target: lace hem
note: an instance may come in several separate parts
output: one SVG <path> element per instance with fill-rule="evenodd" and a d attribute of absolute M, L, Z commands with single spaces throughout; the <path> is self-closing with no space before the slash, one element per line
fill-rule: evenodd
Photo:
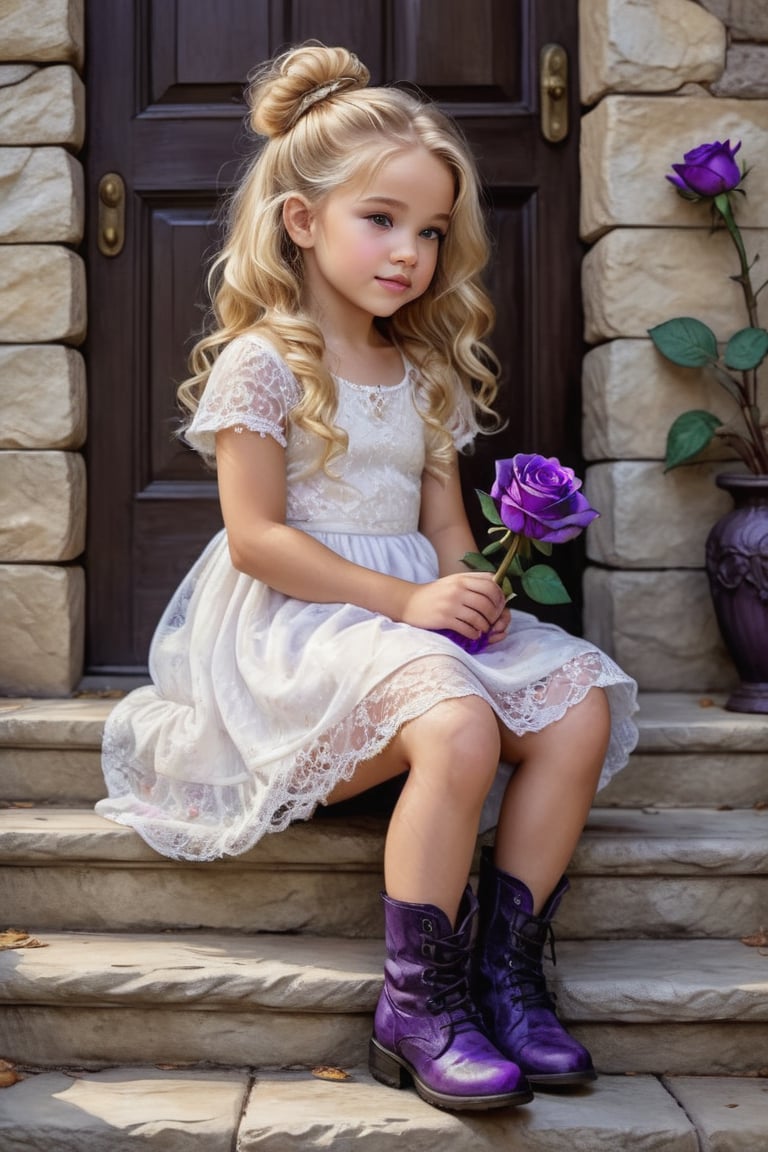
<path fill-rule="evenodd" d="M 634 702 L 634 685 L 607 656 L 588 650 L 539 681 L 518 690 L 493 696 L 461 661 L 451 657 L 429 656 L 414 660 L 378 685 L 350 714 L 293 758 L 273 764 L 268 782 L 247 773 L 215 785 L 187 781 L 168 775 L 147 777 L 146 770 L 127 751 L 131 746 L 130 732 L 106 728 L 103 757 L 109 764 L 110 799 L 98 803 L 95 810 L 113 820 L 134 827 L 153 849 L 168 857 L 203 861 L 246 852 L 267 833 L 281 831 L 295 821 L 308 819 L 339 782 L 350 779 L 358 765 L 383 751 L 401 727 L 444 700 L 475 694 L 483 697 L 516 735 L 540 730 L 559 719 L 593 687 L 621 689 L 630 696 L 614 710 L 615 719 L 601 786 L 625 764 L 638 736 L 630 716 Z"/>

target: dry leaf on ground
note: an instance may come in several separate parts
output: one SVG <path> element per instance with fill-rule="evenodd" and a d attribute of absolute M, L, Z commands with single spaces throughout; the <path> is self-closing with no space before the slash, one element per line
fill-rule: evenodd
<path fill-rule="evenodd" d="M 320 1079 L 334 1081 L 342 1081 L 350 1079 L 349 1074 L 342 1069 L 336 1067 L 326 1066 L 318 1066 L 312 1069 L 312 1075 Z"/>
<path fill-rule="evenodd" d="M 752 947 L 768 947 L 768 931 L 765 927 L 761 927 L 756 933 L 741 938 L 741 942 L 746 945 Z"/>
<path fill-rule="evenodd" d="M 0 1088 L 10 1087 L 22 1079 L 16 1071 L 13 1065 L 9 1062 L 4 1060 L 0 1060 Z"/>
<path fill-rule="evenodd" d="M 31 936 L 24 930 L 10 928 L 0 932 L 0 950 L 46 947 L 47 945 L 39 940 Z"/>

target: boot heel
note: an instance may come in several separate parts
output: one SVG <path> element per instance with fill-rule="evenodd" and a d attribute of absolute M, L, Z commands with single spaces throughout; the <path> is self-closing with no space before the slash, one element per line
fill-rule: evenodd
<path fill-rule="evenodd" d="M 372 1076 L 379 1082 L 393 1088 L 402 1089 L 409 1086 L 411 1082 L 411 1076 L 395 1057 L 385 1050 L 372 1038 L 369 1044 L 369 1069 Z"/>

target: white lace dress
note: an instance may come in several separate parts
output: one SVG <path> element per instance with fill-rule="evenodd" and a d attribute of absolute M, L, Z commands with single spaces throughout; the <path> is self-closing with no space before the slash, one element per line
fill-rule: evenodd
<path fill-rule="evenodd" d="M 635 684 L 605 655 L 588 643 L 516 610 L 507 638 L 478 656 L 469 655 L 446 638 L 348 604 L 317 604 L 288 597 L 232 568 L 224 531 L 213 539 L 176 592 L 158 626 L 150 651 L 151 686 L 136 689 L 116 705 L 106 726 L 102 763 L 109 794 L 95 808 L 103 816 L 130 826 L 165 856 L 201 860 L 243 853 L 265 835 L 309 817 L 339 781 L 350 777 L 358 763 L 379 753 L 403 724 L 445 699 L 475 694 L 486 700 L 510 729 L 520 734 L 547 726 L 597 684 L 608 690 L 614 727 L 601 784 L 622 768 L 635 742 Z M 417 530 L 426 428 L 417 410 L 419 384 L 413 368 L 395 387 L 362 387 L 340 380 L 337 423 L 349 433 L 349 450 L 335 465 L 337 480 L 317 471 L 306 474 L 316 443 L 286 419 L 299 397 L 298 383 L 275 351 L 253 335 L 234 340 L 218 359 L 186 438 L 209 460 L 213 456 L 215 430 L 233 425 L 273 437 L 286 448 L 288 487 L 287 521 L 359 565 L 423 583 L 437 577 L 436 552 Z M 503 768 L 483 821 L 492 827 L 506 776 Z M 467 423 L 457 420 L 456 443 L 468 439 Z"/>

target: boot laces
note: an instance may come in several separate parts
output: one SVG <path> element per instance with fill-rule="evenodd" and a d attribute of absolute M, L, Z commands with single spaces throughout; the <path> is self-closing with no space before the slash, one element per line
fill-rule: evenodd
<path fill-rule="evenodd" d="M 447 937 L 437 941 L 423 940 L 422 951 L 431 961 L 430 967 L 425 969 L 424 980 L 435 990 L 427 1001 L 427 1008 L 435 1015 L 445 1011 L 450 1019 L 442 1024 L 441 1028 L 453 1028 L 457 1031 L 466 1031 L 477 1028 L 480 1024 L 480 1014 L 471 997 L 469 982 L 469 955 L 465 943 L 453 937 Z"/>
<path fill-rule="evenodd" d="M 541 1007 L 554 1012 L 556 996 L 548 991 L 542 965 L 542 957 L 545 946 L 549 945 L 549 957 L 553 966 L 556 966 L 555 937 L 551 924 L 547 923 L 541 926 L 544 930 L 543 938 L 537 934 L 533 939 L 514 924 L 510 924 L 510 937 L 513 947 L 507 958 L 507 983 L 512 1001 L 522 1003 L 526 1008 Z"/>

